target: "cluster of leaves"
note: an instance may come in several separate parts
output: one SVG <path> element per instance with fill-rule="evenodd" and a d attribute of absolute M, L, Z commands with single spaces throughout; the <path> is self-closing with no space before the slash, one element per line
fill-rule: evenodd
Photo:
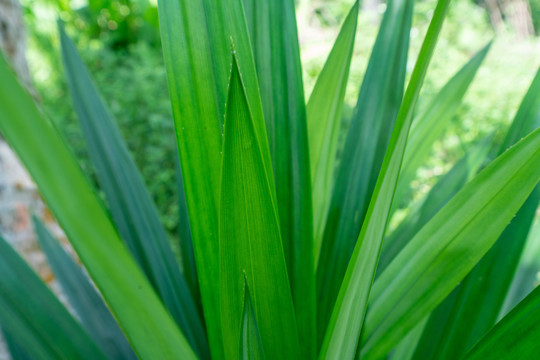
<path fill-rule="evenodd" d="M 71 94 L 107 206 L 95 192 L 54 126 L 49 123 L 17 82 L 4 60 L 0 61 L 0 129 L 26 165 L 100 293 L 85 281 L 84 275 L 36 220 L 39 239 L 80 320 L 76 321 L 5 241 L 0 241 L 0 320 L 14 356 L 37 358 L 183 358 L 379 359 L 393 351 L 393 358 L 531 358 L 537 352 L 540 288 L 535 290 L 495 325 L 540 198 L 537 184 L 540 179 L 540 70 L 526 95 L 496 159 L 479 171 L 491 144 L 485 138 L 449 171 L 427 196 L 392 232 L 388 225 L 398 206 L 410 191 L 411 180 L 448 123 L 490 48 L 487 44 L 418 112 L 415 107 L 451 0 L 439 0 L 407 86 L 405 80 L 414 0 L 389 1 L 364 77 L 339 164 L 336 155 L 343 103 L 356 36 L 359 2 L 354 3 L 307 103 L 304 96 L 294 1 L 225 0 L 221 1 L 162 0 L 159 5 L 162 42 L 181 165 L 179 172 L 182 272 L 143 182 L 114 121 L 68 36 L 60 25 L 63 60 Z"/>

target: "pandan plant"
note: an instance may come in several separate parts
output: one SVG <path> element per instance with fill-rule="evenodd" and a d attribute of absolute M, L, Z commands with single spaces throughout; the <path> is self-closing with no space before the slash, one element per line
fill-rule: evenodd
<path fill-rule="evenodd" d="M 396 227 L 388 226 L 393 214 L 410 196 L 412 180 L 457 109 L 490 47 L 482 49 L 417 113 L 415 109 L 450 0 L 439 0 L 409 80 L 405 80 L 414 0 L 389 0 L 367 67 L 343 148 L 337 155 L 344 97 L 354 47 L 359 5 L 354 2 L 307 103 L 305 99 L 293 0 L 158 0 L 160 30 L 179 151 L 180 239 L 181 259 L 176 258 L 147 191 L 112 118 L 63 27 L 59 26 L 63 62 L 74 107 L 79 117 L 99 183 L 99 194 L 85 175 L 59 133 L 17 81 L 4 60 L 0 60 L 0 131 L 27 167 L 83 265 L 76 263 L 35 218 L 38 238 L 70 304 L 69 312 L 7 243 L 0 240 L 0 322 L 13 359 L 378 359 L 390 356 L 394 359 L 534 359 L 540 352 L 540 288 L 533 291 L 501 320 L 497 321 L 540 198 L 540 129 L 540 72 L 536 76 L 493 162 L 486 161 L 492 139 L 480 139 L 409 213 Z"/>

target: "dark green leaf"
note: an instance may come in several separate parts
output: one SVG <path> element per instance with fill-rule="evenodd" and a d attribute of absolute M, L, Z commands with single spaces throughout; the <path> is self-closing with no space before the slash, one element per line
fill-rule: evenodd
<path fill-rule="evenodd" d="M 186 280 L 182 276 L 177 262 L 168 242 L 167 236 L 142 179 L 131 157 L 116 125 L 93 83 L 74 46 L 59 23 L 63 60 L 69 87 L 76 111 L 81 123 L 88 147 L 90 157 L 96 169 L 97 177 L 106 197 L 114 221 L 120 234 L 173 317 L 197 354 L 204 359 L 210 357 L 204 327 Z"/>
<path fill-rule="evenodd" d="M 0 321 L 5 332 L 15 340 L 17 345 L 24 346 L 24 352 L 33 359 L 107 359 L 107 357 L 40 279 L 2 237 L 0 237 L 0 297 Z"/>
<path fill-rule="evenodd" d="M 137 359 L 121 330 L 109 311 L 100 295 L 80 268 L 53 237 L 38 219 L 34 217 L 34 225 L 38 240 L 56 277 L 59 282 L 66 297 L 76 312 L 84 328 L 92 338 L 106 353 L 110 359 Z"/>
<path fill-rule="evenodd" d="M 264 359 L 264 352 L 262 346 L 262 340 L 261 340 L 251 299 L 248 286 L 246 281 L 245 285 L 244 308 L 242 318 L 242 326 L 241 357 L 244 360 L 257 360 Z"/>
<path fill-rule="evenodd" d="M 540 342 L 538 341 L 540 334 L 538 324 L 540 321 L 540 287 L 538 287 L 522 301 L 506 316 L 486 335 L 477 343 L 471 351 L 467 353 L 465 359 L 470 360 L 477 359 L 486 360 L 495 359 L 500 360 L 523 359 L 536 359 L 540 350 Z"/>

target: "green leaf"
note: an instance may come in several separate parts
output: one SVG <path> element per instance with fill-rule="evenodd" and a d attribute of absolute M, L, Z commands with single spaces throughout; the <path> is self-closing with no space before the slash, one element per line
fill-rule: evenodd
<path fill-rule="evenodd" d="M 345 19 L 338 36 L 322 70 L 317 79 L 307 105 L 307 118 L 310 152 L 314 232 L 314 244 L 315 264 L 318 259 L 331 196 L 335 178 L 336 154 L 341 124 L 343 106 L 344 99 L 354 47 L 359 11 L 359 1 L 356 1 Z"/>
<path fill-rule="evenodd" d="M 253 307 L 251 298 L 249 294 L 249 289 L 246 281 L 245 285 L 244 308 L 242 318 L 241 352 L 243 360 L 254 359 L 252 360 L 264 359 L 264 354 L 262 346 L 262 341 L 259 332 Z"/>
<path fill-rule="evenodd" d="M 315 287 L 312 220 L 311 185 L 306 118 L 306 112 L 295 11 L 294 0 L 244 0 L 258 77 L 275 180 L 281 235 L 299 331 L 302 353 L 301 357 L 307 359 L 315 358 L 315 344 L 312 340 L 315 336 Z"/>
<path fill-rule="evenodd" d="M 28 356 L 37 359 L 108 359 L 105 355 L 41 280 L 1 236 L 0 238 L 0 301 L 0 321 L 4 330 L 12 339 L 16 339 L 16 344 L 20 346 L 24 345 L 24 351 Z"/>
<path fill-rule="evenodd" d="M 414 354 L 414 352 L 421 337 L 426 324 L 428 320 L 427 315 L 423 320 L 418 323 L 400 342 L 392 352 L 392 360 L 410 360 Z"/>
<path fill-rule="evenodd" d="M 34 216 L 33 221 L 39 243 L 55 275 L 59 282 L 66 297 L 76 312 L 84 328 L 95 342 L 100 346 L 111 359 L 137 359 L 120 328 L 110 313 L 101 296 L 81 269 L 52 236 L 41 222 Z"/>
<path fill-rule="evenodd" d="M 220 325 L 220 312 L 219 275 L 218 212 L 222 142 L 222 130 L 227 84 L 230 68 L 230 38 L 234 38 L 238 62 L 241 67 L 249 106 L 252 113 L 257 138 L 266 140 L 266 132 L 255 64 L 250 43 L 247 25 L 241 0 L 158 0 L 162 44 L 179 150 L 196 265 L 212 357 L 222 359 L 223 348 Z M 267 145 L 261 148 L 268 181 L 273 184 L 270 153 Z M 272 185 L 272 199 L 276 203 L 275 190 Z"/>
<path fill-rule="evenodd" d="M 255 127 L 237 62 L 234 55 L 227 105 L 223 155 L 220 212 L 220 279 L 221 293 L 228 295 L 221 298 L 221 311 L 225 356 L 228 360 L 240 358 L 241 327 L 246 281 L 250 291 L 255 315 L 264 351 L 266 357 L 273 359 L 297 359 L 299 352 L 299 343 L 295 317 L 275 205 L 272 199 L 272 184 L 269 183 L 263 161 L 260 138 L 256 136 Z"/>
<path fill-rule="evenodd" d="M 459 107 L 466 92 L 488 52 L 490 48 L 491 42 L 480 51 L 452 77 L 433 99 L 429 102 L 420 115 L 415 117 L 410 133 L 405 153 L 404 164 L 400 174 L 400 178 L 396 192 L 393 208 L 396 209 L 401 205 L 403 197 L 408 193 L 411 181 L 416 177 L 416 172 L 430 154 L 434 143 L 441 136 Z"/>
<path fill-rule="evenodd" d="M 492 248 L 476 266 L 456 290 L 458 298 L 451 307 L 443 304 L 435 312 L 427 327 L 415 356 L 418 359 L 429 357 L 435 357 L 443 359 L 453 359 L 461 356 L 477 342 L 494 324 L 500 311 L 514 275 L 530 228 L 540 201 L 540 186 L 537 186 Z M 539 70 L 521 105 L 500 149 L 500 153 L 526 135 L 540 126 L 540 99 L 538 95 L 540 88 L 540 70 Z M 438 312 L 451 312 L 455 315 L 443 322 L 438 319 Z M 433 342 L 438 346 L 432 347 Z M 440 334 L 437 338 L 434 334 Z"/>
<path fill-rule="evenodd" d="M 94 85 L 73 44 L 59 23 L 60 36 L 62 47 L 62 55 L 70 92 L 79 118 L 88 147 L 90 159 L 95 167 L 97 176 L 110 208 L 112 218 L 121 236 L 144 272 L 195 351 L 200 357 L 209 358 L 209 352 L 204 327 L 186 280 L 182 275 L 156 211 L 149 194 L 112 117 Z"/>
<path fill-rule="evenodd" d="M 219 287 L 214 284 L 219 283 L 218 216 L 219 183 L 222 142 L 222 129 L 227 79 L 229 50 L 227 43 L 223 41 L 224 26 L 219 6 L 210 5 L 215 1 L 207 0 L 158 0 L 158 8 L 162 45 L 180 158 L 195 259 L 205 320 L 212 357 L 218 359 L 223 357 L 219 310 L 220 306 Z"/>
<path fill-rule="evenodd" d="M 457 162 L 452 169 L 439 180 L 424 199 L 419 203 L 412 206 L 408 214 L 390 235 L 387 235 L 383 243 L 377 270 L 377 277 L 383 271 L 423 226 L 456 194 L 469 180 L 473 178 L 483 163 L 492 143 L 492 136 L 489 136 L 480 142 L 466 153 L 464 157 Z"/>
<path fill-rule="evenodd" d="M 469 360 L 478 359 L 486 360 L 493 359 L 501 360 L 520 359 L 533 359 L 538 356 L 539 346 L 538 339 L 540 335 L 538 324 L 540 321 L 540 287 L 537 287 L 534 291 L 525 298 L 486 335 L 476 344 L 472 350 L 467 353 L 465 359 Z"/>
<path fill-rule="evenodd" d="M 321 358 L 327 358 L 352 359 L 358 351 L 364 352 L 364 347 L 358 349 L 360 335 L 367 331 L 367 323 L 364 327 L 364 318 L 382 242 L 388 222 L 394 194 L 396 187 L 414 111 L 418 98 L 443 22 L 450 0 L 440 0 L 435 10 L 397 117 L 396 122 L 367 213 L 366 218 L 357 241 L 341 287 L 325 338 L 321 352 Z"/>
<path fill-rule="evenodd" d="M 537 130 L 500 156 L 482 171 L 445 205 L 420 231 L 398 255 L 375 282 L 370 300 L 370 305 L 362 338 L 364 356 L 369 359 L 376 358 L 385 354 L 424 317 L 436 307 L 459 283 L 490 248 L 504 230 L 506 226 L 530 194 L 540 178 L 540 130 Z"/>
<path fill-rule="evenodd" d="M 538 280 L 537 275 L 540 270 L 540 222 L 537 218 L 535 221 L 529 232 L 527 241 L 520 260 L 519 265 L 511 285 L 507 293 L 502 309 L 498 316 L 499 319 L 506 315 L 538 285 Z"/>
<path fill-rule="evenodd" d="M 32 360 L 28 355 L 27 353 L 21 345 L 17 344 L 16 340 L 8 333 L 4 331 L 2 331 L 2 335 L 7 347 L 12 360 Z"/>
<path fill-rule="evenodd" d="M 191 232 L 189 223 L 188 212 L 181 166 L 177 157 L 176 166 L 177 190 L 178 199 L 179 215 L 178 231 L 179 235 L 179 245 L 180 249 L 184 275 L 189 285 L 197 306 L 201 306 L 200 292 L 197 273 Z"/>
<path fill-rule="evenodd" d="M 175 324 L 123 243 L 104 208 L 56 129 L 44 119 L 31 98 L 18 83 L 4 59 L 0 56 L 0 77 L 2 81 L 0 88 L 0 130 L 25 165 L 36 182 L 44 199 L 69 238 L 75 250 L 108 304 L 140 359 L 171 358 L 193 359 L 195 357 L 188 343 Z"/>
<path fill-rule="evenodd" d="M 318 344 L 321 345 L 344 276 L 363 222 L 388 143 L 402 98 L 405 78 L 410 29 L 414 0 L 390 0 L 388 4 L 368 65 L 360 91 L 354 116 L 346 139 L 328 212 L 317 269 L 317 318 Z"/>

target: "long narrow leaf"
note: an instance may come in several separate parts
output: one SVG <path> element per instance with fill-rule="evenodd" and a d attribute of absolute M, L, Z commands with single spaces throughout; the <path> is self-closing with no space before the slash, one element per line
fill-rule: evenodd
<path fill-rule="evenodd" d="M 299 330 L 303 358 L 310 359 L 315 357 L 315 344 L 312 340 L 315 336 L 315 278 L 314 274 L 311 187 L 306 118 L 306 111 L 294 4 L 294 0 L 244 0 L 260 87 L 267 132 L 274 173 L 281 234 Z"/>
<path fill-rule="evenodd" d="M 275 206 L 272 200 L 272 186 L 268 181 L 263 161 L 260 140 L 256 137 L 255 129 L 238 65 L 234 55 L 226 112 L 220 210 L 220 279 L 221 293 L 228 295 L 221 298 L 221 311 L 225 358 L 236 359 L 240 357 L 241 326 L 245 295 L 245 283 L 249 287 L 257 324 L 262 341 L 265 356 L 272 359 L 298 359 L 299 343 L 292 298 L 289 285 L 286 266 Z"/>
<path fill-rule="evenodd" d="M 4 331 L 2 331 L 2 335 L 12 360 L 32 360 L 24 349 L 22 345 L 17 344 L 16 340 L 8 333 Z"/>
<path fill-rule="evenodd" d="M 431 312 L 458 284 L 489 249 L 501 234 L 510 220 L 526 200 L 540 178 L 540 128 L 505 152 L 481 172 L 436 214 L 409 243 L 386 269 L 374 284 L 365 326 L 362 336 L 363 352 L 366 358 L 377 358 L 386 353 L 423 318 Z"/>
<path fill-rule="evenodd" d="M 243 360 L 257 360 L 264 359 L 264 352 L 262 348 L 262 342 L 258 328 L 250 294 L 249 293 L 249 289 L 246 282 L 245 284 L 244 308 L 242 318 L 242 328 L 241 351 Z"/>
<path fill-rule="evenodd" d="M 314 251 L 316 264 L 319 255 L 324 228 L 326 220 L 335 177 L 336 153 L 342 116 L 343 104 L 355 42 L 359 8 L 359 1 L 356 1 L 345 19 L 335 43 L 315 84 L 307 105 L 307 118 L 310 153 L 312 189 L 314 234 Z"/>
<path fill-rule="evenodd" d="M 456 73 L 427 105 L 421 114 L 414 119 L 405 153 L 404 164 L 400 174 L 400 178 L 395 196 L 394 209 L 400 206 L 403 198 L 407 193 L 409 189 L 410 183 L 414 178 L 418 169 L 429 155 L 433 145 L 438 138 L 443 134 L 453 116 L 456 112 L 466 92 L 473 80 L 479 68 L 486 56 L 492 43 L 490 43 L 480 51 Z"/>
<path fill-rule="evenodd" d="M 100 290 L 137 354 L 141 359 L 176 358 L 193 359 L 194 355 L 188 343 L 175 324 L 125 246 L 119 236 L 103 206 L 56 129 L 49 122 L 45 120 L 30 97 L 17 82 L 4 59 L 0 56 L 0 77 L 2 81 L 0 88 L 0 131 L 15 150 L 35 180 L 45 200 L 63 228 L 84 265 Z"/>
<path fill-rule="evenodd" d="M 390 0 L 388 4 L 370 59 L 361 88 L 354 115 L 343 150 L 326 222 L 317 269 L 317 280 L 318 344 L 322 343 L 337 296 L 363 222 L 388 143 L 402 98 L 405 78 L 410 29 L 413 10 L 413 0 Z"/>
<path fill-rule="evenodd" d="M 192 236 L 189 222 L 187 206 L 183 179 L 181 167 L 177 157 L 176 166 L 177 190 L 178 197 L 179 217 L 178 229 L 179 235 L 179 242 L 184 275 L 189 285 L 194 298 L 197 304 L 200 305 L 200 292 L 193 248 Z"/>
<path fill-rule="evenodd" d="M 55 275 L 58 280 L 65 295 L 79 317 L 84 328 L 94 340 L 106 353 L 112 359 L 137 359 L 121 330 L 108 309 L 100 295 L 90 281 L 83 273 L 81 269 L 63 249 L 38 219 L 34 218 L 34 227 L 40 244 Z"/>
<path fill-rule="evenodd" d="M 538 340 L 540 333 L 538 326 L 540 319 L 540 287 L 538 287 L 523 300 L 506 316 L 485 336 L 481 339 L 467 355 L 465 359 L 469 360 L 478 359 L 486 360 L 493 359 L 503 360 L 518 359 L 533 359 L 537 357 L 540 350 L 540 344 Z"/>
<path fill-rule="evenodd" d="M 224 30 L 223 17 L 219 12 L 219 7 L 212 5 L 212 0 L 158 0 L 158 7 L 162 44 L 177 139 L 193 244 L 204 314 L 212 357 L 218 359 L 223 358 L 219 310 L 220 306 L 219 287 L 214 285 L 219 283 L 218 216 L 219 183 L 222 140 L 222 128 L 228 67 L 228 45 L 222 40 Z"/>
<path fill-rule="evenodd" d="M 378 266 L 377 273 L 380 274 L 423 226 L 465 185 L 468 181 L 474 177 L 483 163 L 492 143 L 492 137 L 489 136 L 467 152 L 464 157 L 457 162 L 454 167 L 437 182 L 426 197 L 420 204 L 413 206 L 407 216 L 391 234 L 385 237 L 382 248 Z"/>
<path fill-rule="evenodd" d="M 73 44 L 59 22 L 63 60 L 69 87 L 76 111 L 81 123 L 88 147 L 90 159 L 95 167 L 97 176 L 110 208 L 111 214 L 119 232 L 131 252 L 150 281 L 197 354 L 203 358 L 209 358 L 209 351 L 203 324 L 186 280 L 182 275 L 156 211 L 149 194 L 112 117 L 94 85 Z"/>
<path fill-rule="evenodd" d="M 537 186 L 492 248 L 455 291 L 459 294 L 451 307 L 443 303 L 434 313 L 432 318 L 429 322 L 415 355 L 416 359 L 435 357 L 442 359 L 453 359 L 461 356 L 477 342 L 494 324 L 499 314 L 520 258 L 530 228 L 540 201 L 540 186 Z M 539 70 L 524 99 L 501 147 L 500 153 L 529 133 L 540 126 L 540 70 Z M 450 312 L 454 315 L 443 322 L 439 319 L 438 312 L 446 313 Z M 431 344 L 437 344 L 436 348 Z"/>
<path fill-rule="evenodd" d="M 219 287 L 215 286 L 219 281 L 218 212 L 222 142 L 222 129 L 227 83 L 229 74 L 230 38 L 234 39 L 238 62 L 241 68 L 248 102 L 254 121 L 254 130 L 257 137 L 267 142 L 267 138 L 255 64 L 250 42 L 247 24 L 241 0 L 159 0 L 158 5 L 162 43 L 180 156 L 195 257 L 204 312 L 212 356 L 219 359 L 223 356 L 222 332 L 220 328 L 220 300 Z M 269 146 L 261 146 L 263 161 L 269 183 L 274 184 Z M 276 203 L 275 189 L 272 185 L 272 201 Z"/>
<path fill-rule="evenodd" d="M 4 239 L 0 237 L 0 301 L 0 321 L 5 332 L 20 346 L 24 346 L 24 352 L 29 356 L 35 359 L 107 359 L 101 348 L 93 341 L 80 325 L 69 313 L 42 281 Z"/>
<path fill-rule="evenodd" d="M 450 0 L 440 0 L 437 5 L 398 114 L 396 122 L 367 213 L 366 218 L 357 241 L 340 290 L 321 352 L 321 357 L 325 358 L 329 357 L 345 359 L 351 359 L 357 354 L 360 335 L 368 331 L 364 325 L 364 317 L 382 243 L 390 215 L 393 198 L 397 183 L 414 111 L 427 69 L 434 51 L 437 41 Z"/>

